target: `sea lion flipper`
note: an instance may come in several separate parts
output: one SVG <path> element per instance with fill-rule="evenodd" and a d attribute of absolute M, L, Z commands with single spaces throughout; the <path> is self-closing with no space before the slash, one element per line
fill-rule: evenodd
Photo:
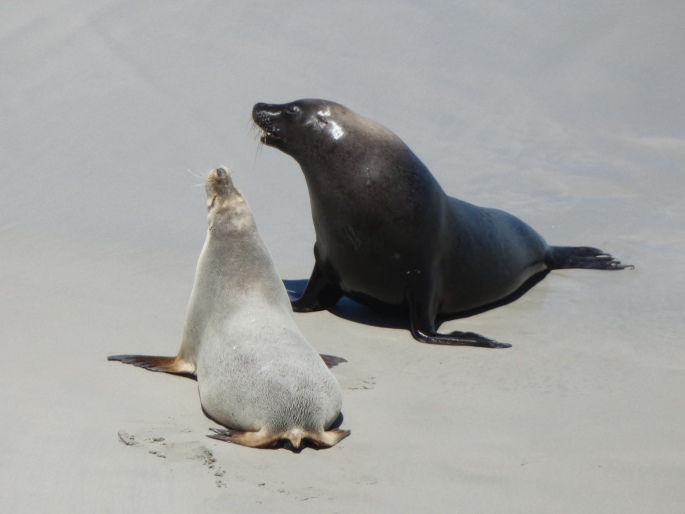
<path fill-rule="evenodd" d="M 455 340 L 465 341 L 462 343 L 458 343 L 463 345 L 490 348 L 510 348 L 512 344 L 499 342 L 472 332 L 454 331 L 448 334 L 434 334 L 438 339 L 445 338 L 448 340 Z M 450 342 L 445 344 L 451 344 Z"/>
<path fill-rule="evenodd" d="M 587 269 L 610 270 L 635 269 L 633 265 L 625 265 L 611 255 L 599 249 L 591 247 L 572 247 L 552 246 L 548 248 L 545 257 L 545 264 L 551 269 L 567 269 L 572 268 Z"/>
<path fill-rule="evenodd" d="M 325 354 L 320 354 L 321 358 L 329 369 L 336 366 L 339 364 L 348 362 L 347 360 L 341 357 Z"/>
<path fill-rule="evenodd" d="M 295 312 L 310 312 L 324 310 L 336 304 L 342 296 L 343 292 L 338 286 L 328 281 L 321 271 L 317 263 L 315 263 L 311 276 L 302 295 L 296 300 L 291 302 L 292 307 Z"/>
<path fill-rule="evenodd" d="M 221 429 L 209 428 L 214 434 L 207 435 L 207 437 L 221 441 L 228 442 L 244 446 L 256 448 L 267 448 L 276 446 L 283 443 L 288 447 L 296 451 L 301 449 L 303 441 L 307 441 L 317 448 L 330 448 L 352 433 L 348 430 L 344 430 L 336 429 L 319 432 L 311 432 L 298 429 L 276 433 L 271 433 L 265 430 L 261 430 L 257 432 L 244 431 L 240 431 L 229 429 Z"/>
<path fill-rule="evenodd" d="M 512 346 L 507 343 L 501 343 L 472 332 L 461 332 L 457 331 L 447 334 L 440 334 L 435 329 L 434 320 L 437 316 L 426 307 L 431 303 L 417 300 L 417 293 L 413 290 L 422 286 L 417 282 L 407 290 L 407 304 L 409 308 L 410 320 L 410 329 L 413 337 L 418 341 L 429 344 L 463 346 L 470 346 L 490 348 L 508 348 Z"/>
<path fill-rule="evenodd" d="M 257 432 L 251 431 L 241 431 L 230 429 L 221 429 L 209 428 L 214 434 L 207 435 L 207 437 L 217 440 L 254 448 L 267 448 L 277 446 L 282 439 L 287 439 L 283 433 L 274 434 L 263 430 Z"/>
<path fill-rule="evenodd" d="M 233 437 L 239 434 L 244 434 L 247 432 L 240 432 L 229 429 L 221 429 L 209 428 L 215 434 L 208 434 L 207 437 L 217 440 L 225 442 L 229 442 L 239 444 Z"/>
<path fill-rule="evenodd" d="M 329 448 L 335 445 L 351 434 L 351 430 L 332 429 L 319 434 L 310 434 L 307 438 L 311 441 L 319 448 Z"/>
<path fill-rule="evenodd" d="M 506 343 L 502 343 L 471 332 L 467 332 L 455 331 L 448 334 L 441 334 L 435 331 L 431 332 L 412 329 L 412 334 L 416 340 L 424 343 L 442 345 L 467 346 L 481 347 L 486 348 L 510 348 L 512 344 Z"/>
<path fill-rule="evenodd" d="M 196 370 L 194 366 L 188 362 L 178 357 L 151 356 L 141 355 L 116 355 L 107 357 L 109 361 L 119 361 L 126 364 L 130 364 L 139 367 L 152 371 L 176 374 L 185 374 L 194 375 Z"/>

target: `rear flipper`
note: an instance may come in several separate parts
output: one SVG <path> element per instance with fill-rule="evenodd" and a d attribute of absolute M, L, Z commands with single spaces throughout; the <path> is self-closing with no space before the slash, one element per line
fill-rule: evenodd
<path fill-rule="evenodd" d="M 547 251 L 545 258 L 545 264 L 551 269 L 567 269 L 572 268 L 589 269 L 610 270 L 633 269 L 634 265 L 624 265 L 617 259 L 599 249 L 590 247 L 569 247 L 551 246 Z"/>
<path fill-rule="evenodd" d="M 163 372 L 175 374 L 184 374 L 195 375 L 196 370 L 194 366 L 188 362 L 177 357 L 150 356 L 140 355 L 116 355 L 107 357 L 109 361 L 119 361 L 126 364 L 130 364 L 156 372 Z"/>
<path fill-rule="evenodd" d="M 206 436 L 214 439 L 254 448 L 266 448 L 275 447 L 285 442 L 292 450 L 298 450 L 301 448 L 303 441 L 310 442 L 315 448 L 327 448 L 332 447 L 350 434 L 350 430 L 341 430 L 337 429 L 316 433 L 309 432 L 296 429 L 288 432 L 273 433 L 269 433 L 264 430 L 257 432 L 240 431 L 228 429 L 219 429 L 209 428 L 214 434 Z"/>

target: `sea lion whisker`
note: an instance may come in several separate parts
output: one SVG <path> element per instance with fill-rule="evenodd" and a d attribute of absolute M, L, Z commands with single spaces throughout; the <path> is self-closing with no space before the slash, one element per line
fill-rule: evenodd
<path fill-rule="evenodd" d="M 205 177 L 204 177 L 200 175 L 188 168 L 186 168 L 186 172 L 190 174 L 192 177 L 202 181 L 199 183 L 193 184 L 192 188 L 193 187 L 204 187 L 205 183 Z"/>

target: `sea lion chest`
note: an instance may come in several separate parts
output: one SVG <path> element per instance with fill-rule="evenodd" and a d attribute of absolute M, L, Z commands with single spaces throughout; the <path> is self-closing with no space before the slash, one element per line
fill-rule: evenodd
<path fill-rule="evenodd" d="M 417 158 L 412 157 L 396 163 L 381 153 L 364 159 L 343 159 L 327 163 L 325 172 L 303 167 L 307 179 L 316 236 L 315 252 L 317 263 L 328 280 L 336 284 L 350 297 L 363 301 L 369 296 L 373 301 L 393 305 L 403 305 L 407 288 L 416 273 L 430 268 L 441 256 L 436 247 L 444 219 L 444 193 Z"/>

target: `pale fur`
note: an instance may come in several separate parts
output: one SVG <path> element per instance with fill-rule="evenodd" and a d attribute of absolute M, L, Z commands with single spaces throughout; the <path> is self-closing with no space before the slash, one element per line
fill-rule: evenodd
<path fill-rule="evenodd" d="M 320 447 L 332 446 L 348 435 L 349 431 L 333 430 L 324 433 L 339 416 L 342 402 L 340 386 L 317 352 L 304 337 L 294 322 L 290 301 L 268 250 L 258 233 L 250 208 L 242 195 L 233 185 L 228 170 L 220 168 L 210 173 L 205 184 L 208 200 L 209 226 L 205 243 L 197 265 L 195 280 L 188 307 L 182 343 L 176 358 L 123 355 L 109 358 L 156 371 L 196 374 L 198 380 L 201 403 L 208 416 L 233 430 L 215 432 L 222 435 L 210 437 L 248 446 L 265 447 L 287 440 L 298 449 L 303 438 Z"/>
<path fill-rule="evenodd" d="M 209 230 L 197 267 L 195 282 L 189 305 L 180 356 L 195 367 L 199 385 L 201 401 L 206 413 L 223 425 L 239 430 L 277 433 L 297 429 L 316 432 L 328 428 L 340 414 L 342 399 L 339 385 L 318 354 L 301 333 L 294 321 L 289 299 L 269 252 L 258 233 L 250 208 L 240 192 L 233 187 L 230 178 L 226 174 L 227 187 L 222 188 L 215 169 L 208 177 L 206 187 L 209 203 Z"/>

